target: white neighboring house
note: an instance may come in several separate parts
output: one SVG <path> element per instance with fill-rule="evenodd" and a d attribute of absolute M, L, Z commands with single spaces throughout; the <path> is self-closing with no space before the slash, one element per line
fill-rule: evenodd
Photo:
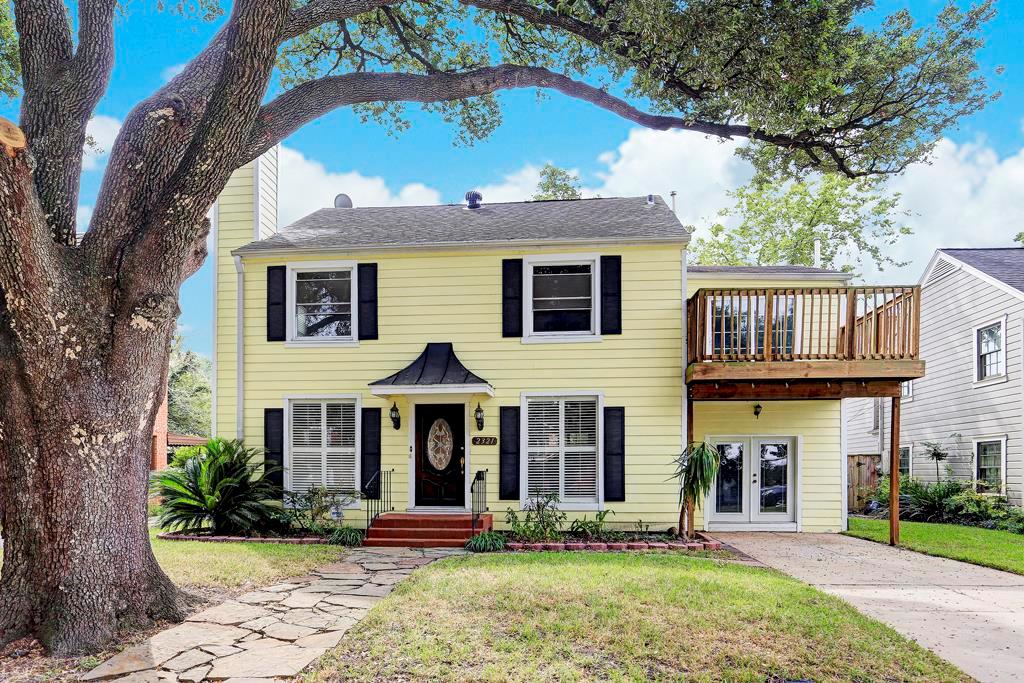
<path fill-rule="evenodd" d="M 1022 374 L 1024 343 L 1024 248 L 938 249 L 922 276 L 920 350 L 928 371 L 924 377 L 905 383 L 901 404 L 900 473 L 931 482 L 936 478 L 935 463 L 926 456 L 925 442 L 939 442 L 949 453 L 949 459 L 940 465 L 940 475 L 989 483 L 979 488 L 1004 493 L 1012 504 L 1024 506 L 1024 378 Z M 889 463 L 889 399 L 847 399 L 848 452 L 850 456 L 880 454 L 884 468 Z"/>

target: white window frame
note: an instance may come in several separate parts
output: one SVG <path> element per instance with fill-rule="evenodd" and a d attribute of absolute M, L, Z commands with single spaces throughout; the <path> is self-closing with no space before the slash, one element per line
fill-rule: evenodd
<path fill-rule="evenodd" d="M 901 400 L 904 402 L 908 402 L 913 400 L 913 380 L 908 380 L 901 383 Z M 903 393 L 904 388 L 906 389 L 906 393 Z"/>
<path fill-rule="evenodd" d="M 287 332 L 285 345 L 298 347 L 349 346 L 358 346 L 358 270 L 356 261 L 345 260 L 341 261 L 296 262 L 287 264 L 286 278 Z M 351 273 L 351 335 L 347 337 L 298 337 L 296 333 L 296 274 L 303 272 L 326 271 L 340 271 L 348 269 Z"/>
<path fill-rule="evenodd" d="M 972 439 L 972 479 L 975 483 L 975 490 L 977 490 L 978 472 L 978 444 L 985 443 L 998 442 L 1001 444 L 1000 473 L 1000 485 L 998 491 L 992 491 L 984 492 L 993 495 L 1006 495 L 1007 457 L 1008 434 L 1001 434 L 999 435 L 985 436 Z"/>
<path fill-rule="evenodd" d="M 600 254 L 592 253 L 583 254 L 547 254 L 526 256 L 523 260 L 523 343 L 555 343 L 590 342 L 601 341 L 601 314 L 600 295 L 601 289 Z M 533 268 L 538 265 L 591 265 L 591 293 L 591 330 L 578 332 L 534 332 L 533 327 Z"/>
<path fill-rule="evenodd" d="M 360 394 L 289 394 L 284 397 L 283 459 L 284 475 L 284 488 L 291 492 L 291 468 L 292 450 L 291 439 L 292 407 L 294 403 L 309 402 L 353 402 L 355 411 L 355 456 L 354 479 L 357 491 L 361 484 L 361 417 L 362 399 Z M 356 496 L 354 501 L 345 507 L 345 509 L 359 509 L 361 502 L 360 496 Z"/>
<path fill-rule="evenodd" d="M 1007 356 L 1007 327 L 1008 317 L 1005 313 L 1003 316 L 988 321 L 973 328 L 972 338 L 973 360 L 973 370 L 972 385 L 976 387 L 1008 381 Z M 1002 372 L 1001 374 L 980 379 L 980 357 L 979 332 L 983 329 L 997 325 L 1000 327 L 1001 348 L 999 353 Z"/>
<path fill-rule="evenodd" d="M 904 448 L 908 449 L 908 471 L 906 475 L 909 478 L 913 477 L 914 463 L 914 450 L 913 443 L 905 445 L 901 444 L 900 443 L 899 450 Z M 899 464 L 899 455 L 897 452 L 897 467 Z"/>
<path fill-rule="evenodd" d="M 528 484 L 529 450 L 528 441 L 528 401 L 536 399 L 563 400 L 596 399 L 597 409 L 597 502 L 567 501 L 559 500 L 558 508 L 567 511 L 599 511 L 604 509 L 604 474 L 603 470 L 604 456 L 604 395 L 603 391 L 585 390 L 577 391 L 527 392 L 521 393 L 520 414 L 520 508 L 525 508 L 530 499 Z M 564 468 L 560 462 L 560 490 L 564 485 Z M 559 429 L 565 429 L 563 424 Z"/>

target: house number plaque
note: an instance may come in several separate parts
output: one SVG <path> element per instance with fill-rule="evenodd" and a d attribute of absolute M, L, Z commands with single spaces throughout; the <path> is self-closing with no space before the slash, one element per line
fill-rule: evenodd
<path fill-rule="evenodd" d="M 474 436 L 471 441 L 472 445 L 489 446 L 497 445 L 498 441 L 497 437 L 481 436 Z"/>

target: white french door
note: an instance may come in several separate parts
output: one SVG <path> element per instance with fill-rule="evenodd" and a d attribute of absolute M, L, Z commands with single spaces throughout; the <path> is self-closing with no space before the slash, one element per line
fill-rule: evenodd
<path fill-rule="evenodd" d="M 707 506 L 709 523 L 720 528 L 736 525 L 748 525 L 752 528 L 762 525 L 779 525 L 781 529 L 796 523 L 796 439 L 792 437 L 763 436 L 759 437 L 739 437 L 721 437 L 709 439 L 719 453 L 719 470 L 710 494 Z"/>

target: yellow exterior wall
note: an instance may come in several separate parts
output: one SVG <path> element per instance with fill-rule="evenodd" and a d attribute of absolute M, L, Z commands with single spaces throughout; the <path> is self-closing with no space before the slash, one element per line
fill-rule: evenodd
<path fill-rule="evenodd" d="M 818 400 L 814 401 L 761 401 L 763 411 L 758 419 L 753 416 L 754 401 L 696 402 L 694 410 L 694 438 L 698 441 L 723 436 L 792 436 L 797 438 L 796 482 L 800 531 L 809 532 L 835 532 L 843 529 L 843 472 L 846 466 L 843 456 L 841 428 L 841 402 L 837 400 Z M 703 516 L 696 521 L 703 526 Z"/>

